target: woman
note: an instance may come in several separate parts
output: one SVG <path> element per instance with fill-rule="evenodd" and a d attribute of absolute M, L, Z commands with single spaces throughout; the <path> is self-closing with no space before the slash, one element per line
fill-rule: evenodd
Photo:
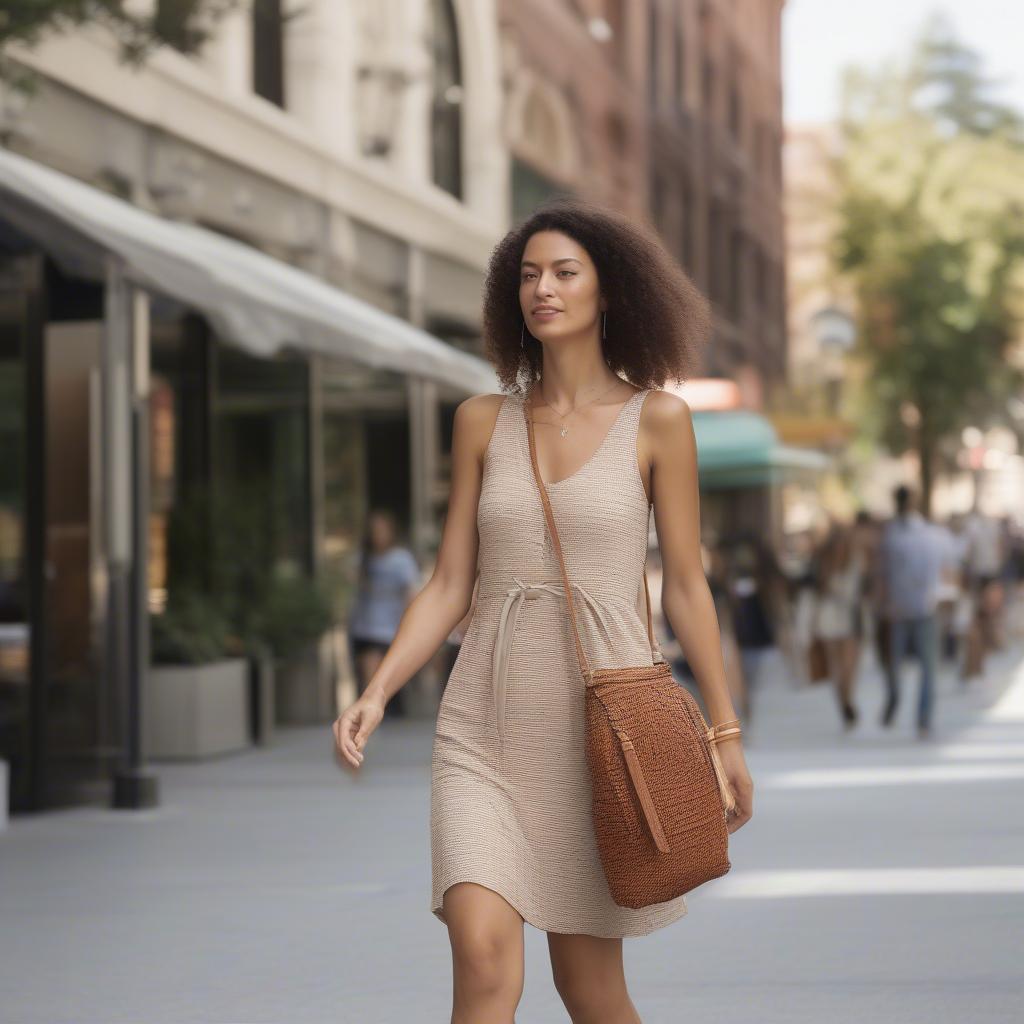
<path fill-rule="evenodd" d="M 369 514 L 361 552 L 358 587 L 348 623 L 348 631 L 351 655 L 358 693 L 362 694 L 373 677 L 396 634 L 402 615 L 412 596 L 419 579 L 419 570 L 413 553 L 398 543 L 397 525 L 393 514 L 385 509 L 375 509 Z M 405 712 L 399 696 L 388 705 L 385 714 L 389 716 L 399 716 Z"/>
<path fill-rule="evenodd" d="M 858 712 L 853 700 L 860 649 L 860 637 L 858 632 L 865 568 L 864 552 L 851 526 L 834 523 L 818 554 L 816 635 L 823 641 L 830 676 L 834 686 L 844 727 L 851 730 L 858 720 Z"/>
<path fill-rule="evenodd" d="M 365 694 L 335 722 L 336 742 L 345 763 L 358 766 L 387 701 L 432 653 L 467 609 L 479 566 L 478 603 L 439 708 L 433 752 L 431 801 L 432 911 L 448 928 L 454 972 L 454 1021 L 512 1022 L 523 986 L 523 921 L 546 931 L 555 985 L 573 1021 L 639 1021 L 623 978 L 622 937 L 648 934 L 687 913 L 684 897 L 636 911 L 612 901 L 593 839 L 585 745 L 584 694 L 558 568 L 530 465 L 526 415 L 534 415 L 537 461 L 551 501 L 576 602 L 581 635 L 591 667 L 653 664 L 643 603 L 643 570 L 652 500 L 663 561 L 663 609 L 698 678 L 712 725 L 736 718 L 725 680 L 717 622 L 700 557 L 696 450 L 687 403 L 655 386 L 683 375 L 708 324 L 706 303 L 653 236 L 614 214 L 565 201 L 538 211 L 504 238 L 493 252 L 485 288 L 484 323 L 489 353 L 506 394 L 470 397 L 455 412 L 449 509 L 435 573 L 404 615 L 398 634 Z M 727 825 L 732 832 L 751 818 L 753 788 L 738 739 L 718 747 L 741 806 Z"/>

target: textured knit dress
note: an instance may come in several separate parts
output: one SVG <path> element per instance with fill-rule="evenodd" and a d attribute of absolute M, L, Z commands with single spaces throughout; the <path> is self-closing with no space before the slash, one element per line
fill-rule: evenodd
<path fill-rule="evenodd" d="M 543 931 L 611 937 L 645 935 L 687 914 L 685 897 L 637 910 L 617 906 L 609 893 L 594 838 L 585 747 L 584 685 L 576 655 L 557 558 L 547 534 L 540 496 L 531 469 L 523 396 L 505 395 L 486 452 L 478 511 L 479 551 L 477 604 L 440 703 L 433 746 L 431 799 L 432 911 L 443 922 L 442 894 L 455 883 L 472 880 L 497 892 L 530 924 Z M 570 477 L 546 484 L 571 583 L 582 642 L 592 668 L 649 664 L 664 657 L 652 654 L 647 634 L 642 574 L 647 550 L 650 510 L 637 463 L 637 434 L 646 388 L 630 396 L 592 457 Z"/>

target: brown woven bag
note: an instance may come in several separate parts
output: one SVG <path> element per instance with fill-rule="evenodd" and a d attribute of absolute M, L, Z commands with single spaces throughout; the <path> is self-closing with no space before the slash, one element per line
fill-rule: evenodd
<path fill-rule="evenodd" d="M 525 405 L 531 462 L 552 543 L 558 559 L 578 659 L 586 689 L 586 752 L 592 790 L 591 806 L 597 848 L 613 900 L 622 907 L 639 908 L 671 900 L 729 871 L 727 813 L 736 803 L 709 729 L 694 697 L 673 679 L 668 663 L 591 670 L 581 643 L 568 575 L 548 496 L 538 466 L 531 408 Z M 649 587 L 644 572 L 648 638 L 655 651 Z"/>

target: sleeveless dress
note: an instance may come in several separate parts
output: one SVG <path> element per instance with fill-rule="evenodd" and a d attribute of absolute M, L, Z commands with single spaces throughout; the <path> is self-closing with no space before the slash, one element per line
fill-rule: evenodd
<path fill-rule="evenodd" d="M 591 790 L 585 751 L 584 685 L 575 650 L 557 558 L 547 533 L 540 496 L 530 466 L 524 396 L 505 395 L 486 451 L 477 519 L 479 542 L 477 603 L 439 707 L 432 751 L 431 803 L 432 913 L 444 922 L 442 899 L 447 887 L 468 880 L 495 890 L 532 926 L 550 932 L 608 937 L 643 936 L 687 914 L 685 896 L 638 910 L 617 906 L 609 893 L 594 838 L 590 806 Z M 592 668 L 654 663 L 647 633 L 642 573 L 647 553 L 650 509 L 637 462 L 636 439 L 646 388 L 629 396 L 597 450 L 575 474 L 546 486 L 570 577 L 581 640 Z"/>

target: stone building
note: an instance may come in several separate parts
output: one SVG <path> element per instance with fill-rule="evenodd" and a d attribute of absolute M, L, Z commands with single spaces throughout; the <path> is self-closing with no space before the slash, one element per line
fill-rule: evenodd
<path fill-rule="evenodd" d="M 783 368 L 778 0 L 246 0 L 216 23 L 199 53 L 164 45 L 138 67 L 124 64 L 112 35 L 98 26 L 45 35 L 37 45 L 10 47 L 6 58 L 36 78 L 28 96 L 0 85 L 0 425 L 4 450 L 18 453 L 0 480 L 0 755 L 12 764 L 12 806 L 27 810 L 94 796 L 114 779 L 117 800 L 145 800 L 136 708 L 148 671 L 146 621 L 167 599 L 167 524 L 184 496 L 205 485 L 261 482 L 280 507 L 282 526 L 265 556 L 282 569 L 314 576 L 351 570 L 371 507 L 393 510 L 425 564 L 436 549 L 446 497 L 452 415 L 461 398 L 496 386 L 480 354 L 480 291 L 491 247 L 511 223 L 553 192 L 580 192 L 652 221 L 716 307 L 716 330 L 705 373 L 735 379 L 748 407 L 757 409 Z M 322 643 L 306 683 L 278 690 L 284 721 L 324 721 L 334 716 L 336 666 Z M 132 11 L 161 13 L 161 0 L 130 0 Z"/>

